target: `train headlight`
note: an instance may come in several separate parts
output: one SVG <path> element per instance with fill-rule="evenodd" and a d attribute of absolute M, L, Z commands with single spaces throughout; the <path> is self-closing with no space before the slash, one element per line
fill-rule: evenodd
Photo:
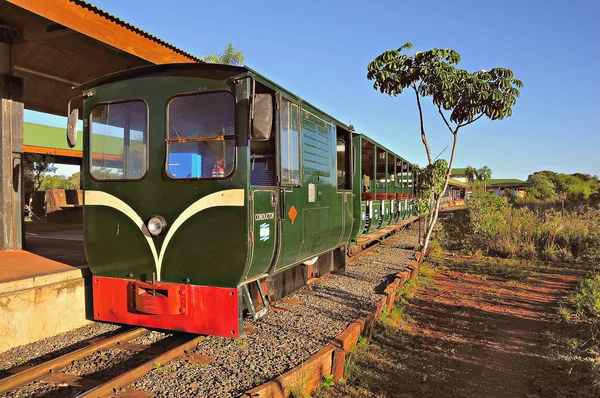
<path fill-rule="evenodd" d="M 163 217 L 159 216 L 153 216 L 147 223 L 147 227 L 150 234 L 154 236 L 158 236 L 162 234 L 166 231 L 167 224 L 165 219 Z"/>

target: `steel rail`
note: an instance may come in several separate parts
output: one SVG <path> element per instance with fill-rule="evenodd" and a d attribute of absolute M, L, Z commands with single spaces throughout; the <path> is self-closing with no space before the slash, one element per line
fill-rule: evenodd
<path fill-rule="evenodd" d="M 40 364 L 0 380 L 0 394 L 7 392 L 15 388 L 28 383 L 51 372 L 62 368 L 69 365 L 73 361 L 77 360 L 92 354 L 95 352 L 116 346 L 118 343 L 131 340 L 148 333 L 149 331 L 143 328 L 135 328 L 104 339 L 100 341 Z"/>
<path fill-rule="evenodd" d="M 103 398 L 116 393 L 121 389 L 126 387 L 142 377 L 155 368 L 155 363 L 164 364 L 168 363 L 177 358 L 185 355 L 188 350 L 192 349 L 206 338 L 205 336 L 197 336 L 191 340 L 167 351 L 120 375 L 96 387 L 77 396 L 77 398 L 82 398 L 99 397 Z"/>

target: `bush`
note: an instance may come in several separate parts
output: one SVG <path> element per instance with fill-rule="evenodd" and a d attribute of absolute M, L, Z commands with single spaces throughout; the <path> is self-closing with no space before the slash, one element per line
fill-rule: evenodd
<path fill-rule="evenodd" d="M 570 297 L 570 301 L 576 306 L 577 310 L 580 315 L 589 316 L 596 318 L 600 318 L 600 275 L 597 275 L 591 278 L 582 279 L 577 290 Z"/>
<path fill-rule="evenodd" d="M 446 236 L 443 242 L 470 252 L 480 251 L 484 254 L 512 258 L 534 259 L 538 258 L 550 261 L 600 261 L 600 210 L 589 207 L 582 208 L 564 213 L 550 208 L 534 210 L 528 207 L 515 208 L 506 199 L 488 192 L 476 191 L 467 203 L 467 217 L 452 217 L 447 223 L 463 223 L 459 226 L 445 225 Z"/>

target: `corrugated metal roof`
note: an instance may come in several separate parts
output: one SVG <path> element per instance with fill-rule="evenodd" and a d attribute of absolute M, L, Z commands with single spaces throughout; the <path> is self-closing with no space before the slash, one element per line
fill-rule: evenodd
<path fill-rule="evenodd" d="M 69 0 L 69 1 L 98 15 L 104 18 L 120 25 L 148 39 L 187 57 L 196 62 L 204 62 L 203 60 L 170 44 L 147 32 L 115 16 L 107 12 L 84 0 Z"/>

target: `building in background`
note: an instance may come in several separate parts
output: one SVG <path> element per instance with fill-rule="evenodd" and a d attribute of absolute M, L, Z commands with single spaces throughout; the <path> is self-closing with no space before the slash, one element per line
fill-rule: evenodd
<path fill-rule="evenodd" d="M 505 191 L 509 190 L 513 192 L 517 197 L 521 198 L 526 195 L 527 182 L 519 179 L 510 178 L 508 179 L 490 179 L 486 181 L 485 187 L 488 192 L 492 192 L 498 195 L 503 195 Z M 465 198 L 468 198 L 472 189 L 484 188 L 483 182 L 475 181 L 472 188 L 469 182 L 466 173 L 466 168 L 453 168 L 450 177 L 449 187 L 456 187 L 457 190 L 463 184 L 462 186 L 466 186 Z"/>

